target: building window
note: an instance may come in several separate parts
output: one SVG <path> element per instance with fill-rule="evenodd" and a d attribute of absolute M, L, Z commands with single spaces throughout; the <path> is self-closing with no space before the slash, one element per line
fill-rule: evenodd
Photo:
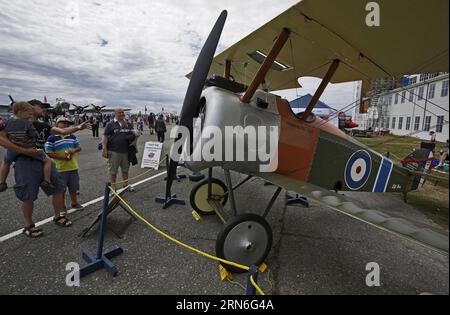
<path fill-rule="evenodd" d="M 434 73 L 430 74 L 430 78 L 434 78 L 440 75 L 440 72 L 436 72 L 438 73 Z"/>
<path fill-rule="evenodd" d="M 403 117 L 399 117 L 398 129 L 401 130 L 402 130 L 403 124 Z"/>
<path fill-rule="evenodd" d="M 420 116 L 416 116 L 418 117 L 415 117 L 414 126 L 414 131 L 418 131 L 419 130 L 420 122 Z"/>
<path fill-rule="evenodd" d="M 444 120 L 444 116 L 437 116 L 436 132 L 442 133 L 443 129 Z"/>
<path fill-rule="evenodd" d="M 424 92 L 424 86 L 420 86 L 422 87 L 419 87 L 418 94 L 418 100 L 423 100 Z"/>
<path fill-rule="evenodd" d="M 398 103 L 399 94 L 397 92 L 395 95 L 395 104 L 399 104 Z"/>
<path fill-rule="evenodd" d="M 396 122 L 396 117 L 392 117 L 392 126 L 391 124 L 393 130 L 394 128 L 395 130 Z"/>
<path fill-rule="evenodd" d="M 430 83 L 429 88 L 428 99 L 433 99 L 435 96 L 435 87 L 436 87 L 435 83 L 431 84 Z"/>
<path fill-rule="evenodd" d="M 426 116 L 425 118 L 424 129 L 422 130 L 426 131 L 430 131 L 431 120 L 431 116 Z"/>
<path fill-rule="evenodd" d="M 414 98 L 414 92 L 415 90 L 413 89 L 409 91 L 409 102 L 413 102 Z"/>
<path fill-rule="evenodd" d="M 406 91 L 403 91 L 402 94 L 401 103 L 405 103 L 406 95 Z"/>
<path fill-rule="evenodd" d="M 387 117 L 386 120 L 385 128 L 388 129 L 389 129 L 390 123 L 390 117 Z"/>
<path fill-rule="evenodd" d="M 411 117 L 407 117 L 406 120 L 406 130 L 407 130 L 409 131 L 411 127 Z"/>
<path fill-rule="evenodd" d="M 442 84 L 441 97 L 445 97 L 448 96 L 449 84 L 449 80 L 445 80 L 447 81 L 443 81 Z"/>
<path fill-rule="evenodd" d="M 392 93 L 390 96 L 389 94 L 388 100 L 388 104 L 389 106 L 393 104 L 392 103 L 393 98 Z"/>

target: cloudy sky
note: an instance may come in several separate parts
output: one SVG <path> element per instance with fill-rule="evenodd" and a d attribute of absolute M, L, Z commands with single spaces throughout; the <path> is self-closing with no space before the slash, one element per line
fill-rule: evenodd
<path fill-rule="evenodd" d="M 18 100 L 48 97 L 49 103 L 54 103 L 56 98 L 62 97 L 71 102 L 81 105 L 92 103 L 127 107 L 142 111 L 146 104 L 149 110 L 159 111 L 163 106 L 166 110 L 179 110 L 188 84 L 185 75 L 191 71 L 201 47 L 221 10 L 228 9 L 228 17 L 218 50 L 222 51 L 295 4 L 298 0 L 231 0 L 227 1 L 195 0 L 59 0 L 24 0 L 18 1 L 0 0 L 0 104 L 9 104 L 8 93 Z M 354 83 L 330 85 L 321 100 L 336 108 L 342 108 L 353 101 Z M 321 80 L 306 78 L 300 79 L 303 89 L 277 93 L 291 100 L 307 93 L 313 93 Z"/>

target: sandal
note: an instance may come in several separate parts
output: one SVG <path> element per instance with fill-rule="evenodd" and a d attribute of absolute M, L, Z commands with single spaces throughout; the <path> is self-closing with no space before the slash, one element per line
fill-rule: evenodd
<path fill-rule="evenodd" d="M 63 227 L 70 227 L 72 224 L 73 223 L 64 216 L 62 215 L 56 218 L 53 218 L 53 222 L 57 225 Z"/>
<path fill-rule="evenodd" d="M 25 227 L 22 232 L 25 235 L 31 238 L 37 238 L 42 236 L 43 234 L 42 229 L 38 228 L 36 228 L 34 224 L 33 224 L 28 227 Z"/>

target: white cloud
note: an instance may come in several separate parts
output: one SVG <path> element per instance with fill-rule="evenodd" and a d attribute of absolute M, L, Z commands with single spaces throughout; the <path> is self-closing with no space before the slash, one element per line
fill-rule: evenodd
<path fill-rule="evenodd" d="M 156 110 L 162 108 L 179 110 L 188 84 L 184 75 L 191 71 L 201 47 L 221 10 L 228 9 L 228 18 L 218 49 L 224 49 L 264 24 L 297 2 L 293 0 L 278 1 L 270 0 L 226 1 L 185 0 L 157 1 L 137 0 L 127 1 L 123 0 L 61 1 L 32 0 L 14 1 L 0 0 L 0 103 L 9 103 L 7 95 L 11 94 L 17 99 L 43 98 L 45 94 L 51 102 L 60 97 L 81 105 L 93 102 L 112 106 L 120 105 L 140 110 L 145 105 Z M 331 89 L 321 99 L 333 106 L 340 107 L 334 103 L 343 102 L 351 88 L 347 85 L 337 90 Z M 291 99 L 296 97 L 295 90 L 281 93 Z M 298 92 L 303 95 L 309 92 L 313 82 Z"/>

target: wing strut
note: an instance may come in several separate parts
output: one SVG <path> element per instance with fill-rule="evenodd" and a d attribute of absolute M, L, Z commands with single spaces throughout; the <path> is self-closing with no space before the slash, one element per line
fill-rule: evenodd
<path fill-rule="evenodd" d="M 224 78 L 228 80 L 230 79 L 231 69 L 231 60 L 228 60 L 227 58 L 225 65 L 224 74 Z"/>
<path fill-rule="evenodd" d="M 242 103 L 249 103 L 249 102 L 256 91 L 259 85 L 263 82 L 266 75 L 273 63 L 283 47 L 290 35 L 291 31 L 285 27 L 276 41 L 273 46 L 270 52 L 265 59 L 246 92 L 241 98 Z"/>
<path fill-rule="evenodd" d="M 339 65 L 340 61 L 341 60 L 335 59 L 332 63 L 329 69 L 323 79 L 320 85 L 316 91 L 308 106 L 305 111 L 302 115 L 302 120 L 306 120 L 307 118 L 311 113 L 317 102 L 320 98 L 331 79 L 335 73 Z"/>

